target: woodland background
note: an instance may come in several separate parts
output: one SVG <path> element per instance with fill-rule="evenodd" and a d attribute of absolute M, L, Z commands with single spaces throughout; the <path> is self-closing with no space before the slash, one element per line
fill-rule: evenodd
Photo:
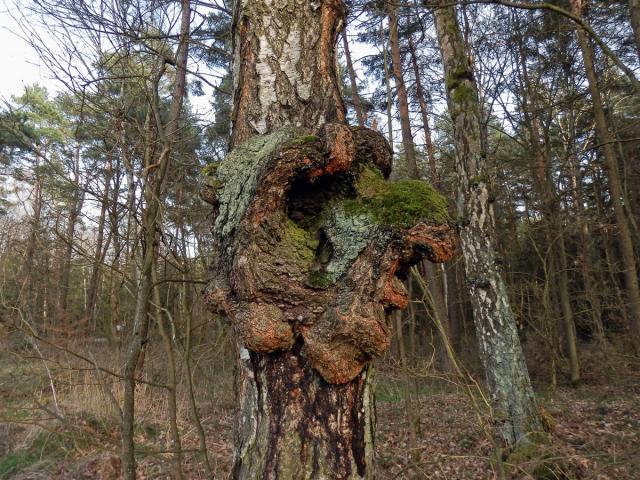
<path fill-rule="evenodd" d="M 121 467 L 118 453 L 123 412 L 123 366 L 131 332 L 145 248 L 141 218 L 150 201 L 143 193 L 156 158 L 171 142 L 172 165 L 160 207 L 161 228 L 154 255 L 151 327 L 139 371 L 134 436 L 139 453 L 140 478 L 174 477 L 176 457 L 184 478 L 223 478 L 229 469 L 232 450 L 234 344 L 229 324 L 207 311 L 199 295 L 208 277 L 210 209 L 199 197 L 202 168 L 225 157 L 231 105 L 230 27 L 233 4 L 192 0 L 186 89 L 176 138 L 164 138 L 171 114 L 181 6 L 171 1 L 103 2 L 57 0 L 20 2 L 12 12 L 60 88 L 54 93 L 35 83 L 0 106 L 0 478 L 117 478 Z M 376 363 L 379 438 L 376 446 L 379 478 L 634 478 L 640 468 L 640 362 L 631 332 L 640 320 L 637 259 L 640 248 L 640 97 L 636 78 L 640 68 L 640 6 L 635 0 L 588 2 L 576 18 L 566 14 L 573 6 L 561 1 L 512 9 L 506 1 L 458 3 L 458 16 L 479 87 L 498 225 L 499 253 L 527 362 L 553 441 L 541 449 L 497 459 L 490 435 L 491 413 L 485 394 L 461 256 L 425 275 L 427 285 L 414 278 L 407 283 L 414 299 L 398 322 L 390 352 Z M 414 3 L 356 2 L 350 2 L 346 33 L 339 39 L 342 91 L 352 124 L 362 123 L 387 135 L 395 150 L 394 175 L 405 175 L 408 155 L 415 155 L 421 176 L 451 199 L 451 216 L 455 218 L 454 151 L 440 56 L 431 7 Z M 598 120 L 575 18 L 592 29 L 588 37 L 604 117 Z M 616 212 L 611 191 L 620 191 L 623 214 Z M 446 331 L 451 350 L 444 346 L 436 325 Z M 402 110 L 400 84 L 404 86 L 408 109 Z M 617 186 L 610 170 L 611 158 L 619 173 Z M 391 36 L 398 38 L 398 51 L 390 51 Z M 606 139 L 595 122 L 606 121 Z M 412 146 L 401 131 L 408 124 Z"/>

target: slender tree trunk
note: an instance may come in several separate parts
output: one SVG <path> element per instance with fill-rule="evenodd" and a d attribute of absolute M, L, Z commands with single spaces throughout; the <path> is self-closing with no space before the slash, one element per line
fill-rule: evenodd
<path fill-rule="evenodd" d="M 33 326 L 38 315 L 37 309 L 38 303 L 38 292 L 37 281 L 34 270 L 36 266 L 35 260 L 41 233 L 42 225 L 42 217 L 44 204 L 43 193 L 43 184 L 40 172 L 40 158 L 37 153 L 34 166 L 35 180 L 33 190 L 32 217 L 30 221 L 30 229 L 21 269 L 21 284 L 19 298 L 19 303 L 25 314 L 26 320 Z M 43 302 L 42 328 L 46 331 L 49 321 L 46 308 L 47 302 L 47 288 L 46 282 L 42 293 Z"/>
<path fill-rule="evenodd" d="M 191 7 L 190 0 L 182 0 L 180 39 L 176 54 L 176 70 L 168 119 L 163 129 L 161 121 L 156 122 L 163 145 L 163 149 L 156 164 L 150 166 L 148 157 L 144 172 L 143 193 L 145 200 L 145 207 L 142 214 L 143 258 L 137 295 L 132 336 L 127 350 L 124 371 L 124 385 L 122 439 L 122 452 L 123 472 L 125 480 L 134 480 L 136 476 L 134 429 L 136 371 L 144 345 L 147 341 L 149 322 L 149 306 L 153 285 L 153 270 L 155 263 L 157 233 L 161 226 L 161 209 L 164 196 L 172 149 L 178 137 L 179 122 L 186 89 L 186 70 L 188 54 Z M 162 67 L 153 89 L 155 105 L 149 106 L 157 112 L 159 104 L 157 96 L 158 83 L 162 74 Z M 159 113 L 155 118 L 159 120 Z"/>
<path fill-rule="evenodd" d="M 175 480 L 182 480 L 184 477 L 182 469 L 182 447 L 178 424 L 177 385 L 177 377 L 175 351 L 172 339 L 167 328 L 165 326 L 165 317 L 167 317 L 167 321 L 170 325 L 172 321 L 168 311 L 163 305 L 157 277 L 157 266 L 154 265 L 152 272 L 152 279 L 154 284 L 152 296 L 155 309 L 155 318 L 165 351 L 167 368 L 167 396 L 169 423 L 169 430 L 170 438 L 169 449 L 173 458 L 172 463 L 172 475 Z"/>
<path fill-rule="evenodd" d="M 433 186 L 439 188 L 439 177 L 437 169 L 434 145 L 432 139 L 431 130 L 429 124 L 429 117 L 425 93 L 422 84 L 421 74 L 417 59 L 416 50 L 412 36 L 410 33 L 408 40 L 410 54 L 416 85 L 416 96 L 420 109 L 422 119 L 427 157 L 430 168 L 430 180 Z"/>
<path fill-rule="evenodd" d="M 351 94 L 354 107 L 356 114 L 358 124 L 361 128 L 365 126 L 365 116 L 363 111 L 362 102 L 358 91 L 358 87 L 356 79 L 356 76 L 352 61 L 347 37 L 346 28 L 342 34 L 343 46 L 351 88 Z"/>
<path fill-rule="evenodd" d="M 82 209 L 84 197 L 80 188 L 80 146 L 78 145 L 75 150 L 74 159 L 74 173 L 73 192 L 68 214 L 65 234 L 63 255 L 61 261 L 61 267 L 58 286 L 57 313 L 60 319 L 68 320 L 68 316 L 66 311 L 68 295 L 70 290 L 70 274 L 76 224 L 79 216 Z"/>
<path fill-rule="evenodd" d="M 482 147 L 482 139 L 479 100 L 472 67 L 467 58 L 465 46 L 453 6 L 435 8 L 436 28 L 444 65 L 448 108 L 453 123 L 458 185 L 458 209 L 461 241 L 479 345 L 480 356 L 484 366 L 493 405 L 498 437 L 509 447 L 526 440 L 529 433 L 541 430 L 541 426 L 529 377 L 506 287 L 499 269 L 496 254 L 496 242 L 495 223 L 486 154 Z"/>
<path fill-rule="evenodd" d="M 389 21 L 389 32 L 391 51 L 393 73 L 395 78 L 398 101 L 399 113 L 407 174 L 407 178 L 420 178 L 420 176 L 417 165 L 415 150 L 411 128 L 410 119 L 408 97 L 403 75 L 403 69 L 400 48 L 400 42 L 398 28 L 398 19 L 395 5 L 389 2 L 387 4 L 387 10 Z"/>
<path fill-rule="evenodd" d="M 416 404 L 413 385 L 413 379 L 409 367 L 406 351 L 406 343 L 404 337 L 402 315 L 400 310 L 395 313 L 395 330 L 397 338 L 399 358 L 402 378 L 402 388 L 405 404 L 405 412 L 409 425 L 409 444 L 410 452 L 409 457 L 412 463 L 416 463 L 420 461 L 420 452 L 418 449 L 418 439 L 421 434 L 421 428 L 419 410 Z"/>
<path fill-rule="evenodd" d="M 438 329 L 438 336 L 440 343 L 438 350 L 438 360 L 440 368 L 443 372 L 449 372 L 451 367 L 445 344 L 451 339 L 447 338 L 440 338 L 442 334 L 449 335 L 451 331 L 446 299 L 444 293 L 447 281 L 446 270 L 426 260 L 424 260 L 424 276 L 432 296 L 434 313 L 442 324 L 442 332 Z M 417 59 L 413 36 L 409 34 L 408 42 L 410 55 L 416 84 L 416 96 L 420 109 L 422 119 L 428 163 L 430 168 L 430 180 L 432 185 L 438 187 L 440 182 L 436 162 L 434 145 L 432 139 L 425 93 L 422 85 L 421 74 Z"/>
<path fill-rule="evenodd" d="M 386 103 L 387 127 L 387 131 L 388 141 L 392 148 L 394 147 L 393 128 L 393 121 L 392 110 L 393 100 L 390 82 L 390 75 L 387 44 L 385 36 L 382 21 L 380 27 L 380 38 L 382 47 L 384 75 L 385 81 Z"/>
<path fill-rule="evenodd" d="M 521 37 L 518 37 L 518 50 L 523 84 L 523 106 L 524 118 L 534 158 L 534 167 L 535 177 L 534 184 L 542 205 L 542 213 L 546 220 L 545 231 L 545 237 L 555 259 L 549 263 L 554 267 L 551 276 L 556 279 L 569 358 L 571 383 L 576 384 L 580 381 L 580 368 L 577 350 L 577 344 L 575 324 L 569 293 L 566 252 L 564 237 L 564 230 L 560 216 L 560 208 L 553 187 L 550 171 L 548 147 L 545 143 L 546 139 L 542 133 L 541 121 L 537 113 L 543 108 L 538 99 L 538 93 L 535 86 L 531 83 L 528 69 L 526 52 Z"/>
<path fill-rule="evenodd" d="M 585 217 L 583 199 L 581 189 L 581 175 L 579 175 L 579 161 L 573 151 L 573 143 L 567 147 L 570 151 L 568 160 L 570 171 L 570 177 L 571 185 L 574 201 L 574 210 L 577 222 L 576 226 L 579 235 L 578 246 L 578 259 L 585 289 L 585 295 L 592 320 L 594 334 L 600 343 L 605 341 L 605 334 L 602 319 L 601 295 L 598 289 L 598 282 L 594 276 L 594 244 L 587 219 Z"/>
<path fill-rule="evenodd" d="M 110 191 L 110 185 L 112 174 L 111 164 L 109 165 L 104 178 L 105 187 L 102 198 L 97 230 L 96 244 L 92 269 L 88 291 L 88 304 L 85 312 L 90 328 L 95 329 L 95 317 L 97 309 L 99 284 L 100 278 L 100 270 L 108 249 L 109 241 L 105 244 L 104 237 Z"/>
<path fill-rule="evenodd" d="M 586 34 L 582 29 L 578 29 L 577 34 L 585 68 L 595 121 L 597 134 L 602 146 L 606 163 L 609 188 L 618 231 L 618 235 L 623 263 L 623 269 L 627 299 L 631 316 L 630 332 L 635 350 L 640 354 L 640 286 L 638 281 L 637 266 L 629 223 L 623 202 L 623 191 L 618 162 L 615 150 L 615 140 L 610 132 L 604 108 L 594 61 L 594 55 L 593 48 Z M 582 15 L 582 0 L 571 0 L 573 12 L 577 15 Z"/>

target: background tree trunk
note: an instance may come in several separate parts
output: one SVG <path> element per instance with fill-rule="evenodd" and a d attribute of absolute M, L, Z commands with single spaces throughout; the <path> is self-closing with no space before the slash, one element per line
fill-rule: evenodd
<path fill-rule="evenodd" d="M 498 436 L 509 448 L 526 439 L 529 434 L 541 429 L 532 389 L 507 292 L 499 267 L 496 251 L 495 223 L 486 154 L 483 150 L 478 94 L 472 67 L 469 62 L 454 6 L 435 8 L 436 28 L 444 66 L 446 89 L 449 111 L 453 124 L 456 153 L 456 168 L 458 187 L 458 208 L 461 241 L 482 362 L 484 366 L 491 395 Z"/>
<path fill-rule="evenodd" d="M 615 146 L 615 140 L 610 131 L 599 86 L 597 73 L 595 68 L 593 48 L 584 30 L 578 28 L 577 32 L 578 42 L 582 53 L 595 121 L 597 134 L 603 150 L 606 163 L 608 183 L 618 231 L 627 299 L 631 316 L 630 332 L 635 350 L 640 353 L 640 287 L 638 279 L 636 260 L 629 223 L 622 199 L 623 192 Z M 577 15 L 582 15 L 582 0 L 572 0 L 572 10 Z"/>
<path fill-rule="evenodd" d="M 345 29 L 342 34 L 344 53 L 351 86 L 351 95 L 358 124 L 361 128 L 365 126 L 365 115 L 363 111 L 362 102 L 359 94 L 355 71 L 353 65 L 349 48 L 346 29 Z"/>
<path fill-rule="evenodd" d="M 388 1 L 387 8 L 389 23 L 389 33 L 392 63 L 392 68 L 395 80 L 398 100 L 399 114 L 406 166 L 407 178 L 420 178 L 416 159 L 415 148 L 411 129 L 408 98 L 407 91 L 404 79 L 398 27 L 398 19 L 395 5 Z"/>

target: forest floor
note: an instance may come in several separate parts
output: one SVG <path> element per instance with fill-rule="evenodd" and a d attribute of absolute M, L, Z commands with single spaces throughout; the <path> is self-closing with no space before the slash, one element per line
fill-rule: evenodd
<path fill-rule="evenodd" d="M 500 478 L 496 470 L 502 467 L 505 478 L 634 480 L 639 478 L 640 466 L 640 383 L 637 376 L 623 381 L 616 377 L 616 384 L 585 384 L 575 388 L 560 387 L 552 394 L 539 395 L 545 420 L 552 431 L 552 440 L 539 447 L 518 451 L 496 465 L 496 455 L 487 431 L 488 415 L 482 406 L 482 395 L 468 393 L 475 391 L 458 383 L 423 378 L 412 382 L 417 393 L 414 408 L 419 411 L 421 433 L 415 441 L 410 440 L 402 383 L 395 371 L 381 364 L 376 379 L 377 413 L 376 478 L 383 480 L 411 478 L 464 480 Z M 109 382 L 84 363 L 79 363 L 67 352 L 32 352 L 15 355 L 0 352 L 0 479 L 119 479 L 121 470 L 118 454 L 118 414 L 116 404 L 121 394 L 117 382 Z M 199 388 L 197 399 L 202 424 L 206 432 L 209 456 L 216 478 L 227 478 L 232 456 L 233 394 L 230 365 L 226 364 L 212 369 L 198 368 L 195 374 L 207 379 Z M 139 457 L 139 479 L 168 478 L 169 458 L 160 451 L 168 444 L 165 397 L 157 390 L 142 384 L 138 391 L 136 442 L 142 452 Z M 191 479 L 207 479 L 198 449 L 198 436 L 190 417 L 188 401 L 184 397 L 179 407 L 185 477 Z M 162 366 L 159 355 L 149 355 L 148 363 Z M 56 399 L 52 396 L 51 379 L 56 391 Z M 158 374 L 150 371 L 150 380 Z"/>

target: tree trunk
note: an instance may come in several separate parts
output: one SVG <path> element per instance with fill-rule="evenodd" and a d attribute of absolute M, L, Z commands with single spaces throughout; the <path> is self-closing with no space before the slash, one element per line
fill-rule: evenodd
<path fill-rule="evenodd" d="M 410 121 L 408 97 L 403 75 L 403 70 L 398 29 L 398 19 L 395 5 L 388 1 L 387 8 L 389 23 L 389 32 L 392 62 L 392 67 L 395 80 L 398 100 L 399 114 L 406 166 L 407 178 L 420 178 L 420 176 L 417 165 L 415 150 L 411 128 Z"/>
<path fill-rule="evenodd" d="M 458 185 L 458 208 L 461 241 L 479 345 L 480 356 L 484 366 L 493 403 L 497 434 L 507 446 L 512 447 L 526 439 L 528 434 L 540 430 L 541 426 L 528 373 L 504 282 L 500 272 L 496 255 L 496 233 L 486 154 L 483 149 L 478 95 L 472 67 L 469 63 L 454 6 L 435 8 L 436 27 L 443 60 L 449 112 L 453 123 Z"/>
<path fill-rule="evenodd" d="M 380 23 L 380 39 L 382 47 L 383 59 L 383 65 L 385 82 L 386 104 L 387 126 L 387 138 L 392 150 L 394 146 L 393 129 L 393 121 L 392 110 L 393 100 L 390 83 L 390 74 L 388 56 L 388 50 L 382 22 Z"/>
<path fill-rule="evenodd" d="M 343 46 L 351 88 L 351 95 L 359 127 L 365 127 L 365 116 L 363 111 L 362 102 L 358 90 L 355 71 L 353 65 L 349 48 L 346 30 L 342 32 Z"/>
<path fill-rule="evenodd" d="M 369 383 L 370 376 L 367 368 L 353 380 L 343 385 L 328 383 L 312 368 L 299 347 L 292 350 L 270 353 L 250 352 L 241 341 L 238 345 L 238 364 L 236 387 L 239 405 L 236 417 L 234 463 L 232 479 L 274 478 L 373 478 L 373 404 Z M 286 125 L 302 126 L 314 131 L 325 122 L 345 122 L 345 108 L 340 96 L 335 68 L 335 45 L 344 17 L 342 1 L 325 1 L 315 10 L 309 3 L 298 4 L 290 0 L 279 0 L 275 9 L 260 1 L 237 1 L 234 37 L 234 92 L 232 146 L 236 146 L 254 136 L 269 133 Z M 280 25 L 286 25 L 287 38 L 282 38 L 285 34 Z M 284 48 L 276 48 L 284 42 Z"/>
<path fill-rule="evenodd" d="M 437 169 L 434 144 L 432 140 L 431 131 L 429 124 L 429 116 L 427 107 L 426 96 L 422 85 L 421 74 L 417 59 L 416 50 L 411 33 L 408 39 L 409 50 L 411 55 L 411 59 L 416 85 L 416 96 L 420 109 L 422 119 L 425 138 L 425 143 L 428 161 L 430 168 L 430 180 L 433 186 L 439 188 L 439 177 Z"/>
<path fill-rule="evenodd" d="M 635 350 L 640 354 L 640 286 L 638 280 L 637 267 L 631 232 L 622 199 L 623 193 L 615 147 L 615 141 L 609 129 L 598 82 L 598 78 L 595 67 L 593 48 L 584 30 L 578 28 L 577 35 L 584 62 L 597 132 L 605 157 L 609 189 L 617 226 L 623 265 L 625 285 L 631 318 L 630 333 Z M 582 15 L 582 0 L 571 0 L 573 12 L 577 15 Z"/>
<path fill-rule="evenodd" d="M 90 328 L 95 332 L 95 317 L 97 310 L 99 282 L 100 280 L 100 270 L 107 252 L 110 241 L 104 239 L 104 234 L 110 191 L 110 185 L 112 174 L 112 161 L 107 167 L 104 179 L 105 188 L 103 192 L 97 230 L 97 236 L 94 257 L 88 292 L 88 304 L 85 310 L 85 314 Z"/>
<path fill-rule="evenodd" d="M 186 69 L 188 57 L 191 8 L 190 0 L 181 0 L 181 14 L 180 37 L 175 62 L 176 70 L 172 93 L 172 99 L 167 120 L 164 129 L 159 117 L 158 85 L 164 68 L 164 59 L 154 82 L 152 102 L 157 102 L 147 107 L 155 110 L 157 117 L 158 135 L 161 139 L 163 148 L 156 163 L 151 165 L 151 156 L 147 154 L 144 172 L 143 191 L 145 206 L 141 216 L 142 229 L 143 259 L 137 293 L 132 337 L 127 350 L 124 371 L 123 419 L 121 432 L 122 442 L 122 457 L 124 480 L 132 480 L 136 479 L 136 469 L 134 435 L 135 392 L 136 376 L 141 354 L 146 343 L 149 324 L 149 307 L 153 286 L 153 269 L 155 264 L 157 236 L 161 225 L 161 213 L 172 150 L 178 137 L 179 122 L 186 89 Z M 147 150 L 151 145 L 146 145 Z"/>
<path fill-rule="evenodd" d="M 522 95 L 522 110 L 534 158 L 534 185 L 541 202 L 543 215 L 546 220 L 544 231 L 547 244 L 553 253 L 554 259 L 549 263 L 553 267 L 551 276 L 556 279 L 569 357 L 571 383 L 575 385 L 580 381 L 580 368 L 577 350 L 576 328 L 569 293 L 566 252 L 563 227 L 560 215 L 560 207 L 554 191 L 550 171 L 549 150 L 538 113 L 544 108 L 538 100 L 538 92 L 530 80 L 528 69 L 526 52 L 520 36 L 518 42 L 518 57 L 520 61 L 522 78 L 524 83 Z"/>
<path fill-rule="evenodd" d="M 58 288 L 57 313 L 59 319 L 65 323 L 69 320 L 66 310 L 67 306 L 67 301 L 70 288 L 70 278 L 71 264 L 76 224 L 82 208 L 84 197 L 80 188 L 80 146 L 78 145 L 75 150 L 74 157 L 74 169 L 73 193 L 69 209 L 65 233 L 63 241 L 64 245 L 63 256 L 62 254 Z"/>
<path fill-rule="evenodd" d="M 632 27 L 634 34 L 635 44 L 639 60 L 640 58 L 640 0 L 629 0 L 630 19 Z"/>
<path fill-rule="evenodd" d="M 384 190 L 390 169 L 391 150 L 382 137 L 374 131 L 345 125 L 345 108 L 339 93 L 334 52 L 344 20 L 344 6 L 340 0 L 326 0 L 317 4 L 289 0 L 237 2 L 234 26 L 234 98 L 232 152 L 208 173 L 201 194 L 214 208 L 214 249 L 206 300 L 212 309 L 228 316 L 237 335 L 238 363 L 236 386 L 239 406 L 236 417 L 234 463 L 231 477 L 235 479 L 373 479 L 373 401 L 371 393 L 369 361 L 387 348 L 391 329 L 385 310 L 406 306 L 406 294 L 393 274 L 414 260 L 417 242 L 433 244 L 434 260 L 446 260 L 454 244 L 448 226 L 441 226 L 442 238 L 426 235 L 401 228 L 392 243 L 390 227 L 373 227 L 371 214 L 358 208 L 364 176 Z"/>

